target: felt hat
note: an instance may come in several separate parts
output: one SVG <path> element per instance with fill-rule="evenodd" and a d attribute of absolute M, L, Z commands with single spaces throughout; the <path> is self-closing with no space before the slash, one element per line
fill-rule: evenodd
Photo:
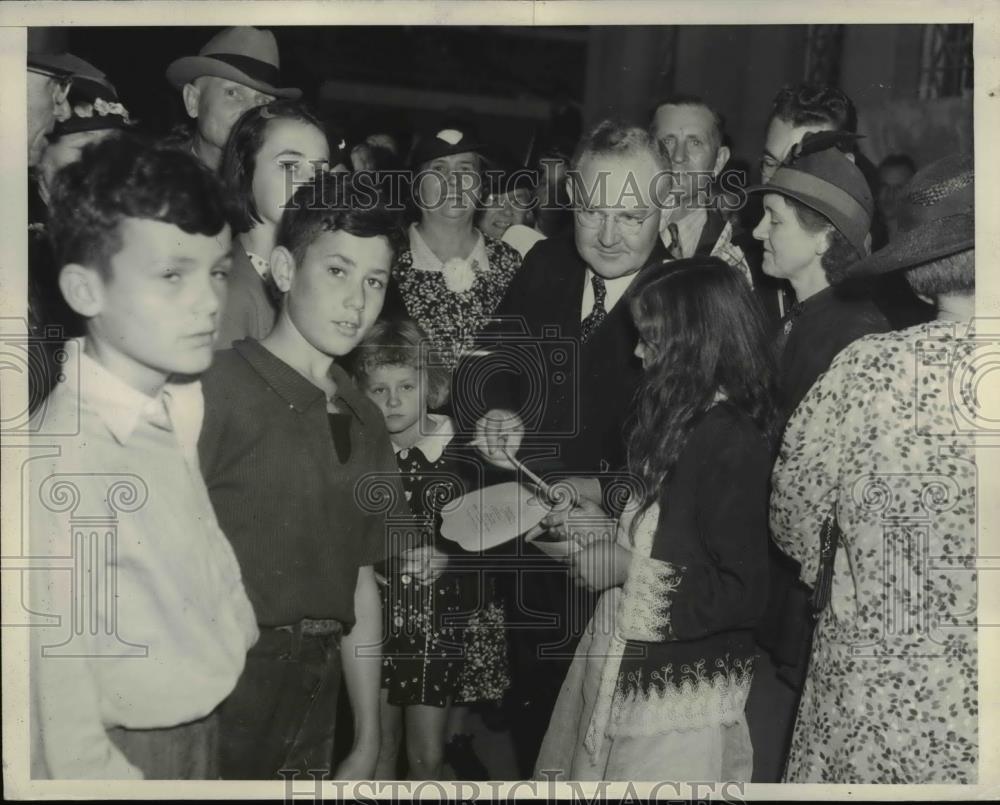
<path fill-rule="evenodd" d="M 912 267 L 974 248 L 975 242 L 975 193 L 973 155 L 964 153 L 947 156 L 928 165 L 916 173 L 904 187 L 899 205 L 897 234 L 888 245 L 848 268 L 848 276 L 869 276 Z"/>
<path fill-rule="evenodd" d="M 103 72 L 88 62 L 71 54 L 66 54 L 66 64 L 72 68 L 70 93 L 68 97 L 71 113 L 67 119 L 57 122 L 48 139 L 54 141 L 65 135 L 85 131 L 123 129 L 132 124 L 128 112 L 120 101 L 116 90 Z"/>
<path fill-rule="evenodd" d="M 428 130 L 418 140 L 411 154 L 410 167 L 417 168 L 426 163 L 444 156 L 468 152 L 482 153 L 485 147 L 471 127 L 457 122 L 447 122 L 440 127 Z"/>
<path fill-rule="evenodd" d="M 855 139 L 856 135 L 846 132 L 828 132 L 824 131 L 806 135 L 777 169 L 769 183 L 746 188 L 748 192 L 775 193 L 792 198 L 824 216 L 852 244 L 861 259 L 867 255 L 866 239 L 870 231 L 874 210 L 874 199 L 863 173 L 857 166 L 839 147 L 843 141 Z"/>
<path fill-rule="evenodd" d="M 58 77 L 69 77 L 72 73 L 72 59 L 76 58 L 67 53 L 57 53 L 33 52 L 29 50 L 27 54 L 27 67 L 29 71 L 35 72 Z"/>
<path fill-rule="evenodd" d="M 251 27 L 230 27 L 215 35 L 200 51 L 198 55 L 179 58 L 170 64 L 166 72 L 167 79 L 175 87 L 179 89 L 201 76 L 212 76 L 227 79 L 279 98 L 299 99 L 302 93 L 299 88 L 280 87 L 280 63 L 277 42 L 272 32 Z"/>

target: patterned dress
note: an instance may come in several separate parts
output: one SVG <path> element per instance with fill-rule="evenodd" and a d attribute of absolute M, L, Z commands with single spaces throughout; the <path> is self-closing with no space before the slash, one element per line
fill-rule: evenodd
<path fill-rule="evenodd" d="M 389 573 L 383 591 L 383 611 L 386 619 L 383 658 L 382 687 L 387 690 L 389 703 L 395 706 L 427 705 L 444 708 L 456 692 L 463 653 L 463 630 L 458 622 L 462 601 L 459 577 L 446 569 L 432 584 L 420 584 L 409 575 L 394 571 Z M 433 417 L 438 428 L 410 448 L 396 449 L 396 458 L 405 495 L 414 519 L 414 527 L 439 540 L 441 507 L 462 494 L 462 483 L 451 471 L 443 451 L 453 433 L 448 417 Z"/>
<path fill-rule="evenodd" d="M 802 401 L 789 422 L 773 477 L 771 524 L 775 541 L 802 564 L 802 580 L 811 585 L 818 574 L 821 524 L 834 510 L 843 535 L 835 558 L 831 599 L 819 620 L 784 780 L 796 783 L 976 783 L 978 758 L 976 608 L 976 469 L 972 438 L 957 428 L 949 369 L 971 348 L 965 325 L 931 322 L 902 331 L 866 336 L 845 349 Z"/>
<path fill-rule="evenodd" d="M 469 258 L 469 264 L 475 277 L 470 289 L 457 293 L 448 290 L 442 269 L 443 265 L 424 242 L 414 223 L 409 230 L 411 247 L 400 254 L 392 273 L 401 295 L 408 315 L 418 323 L 441 354 L 442 363 L 453 369 L 461 354 L 472 346 L 474 339 L 483 329 L 489 317 L 496 311 L 521 263 L 521 255 L 510 245 L 480 234 L 478 242 Z"/>
<path fill-rule="evenodd" d="M 444 708 L 448 702 L 463 703 L 500 700 L 509 684 L 503 609 L 488 585 L 481 602 L 477 574 L 447 568 L 432 584 L 421 585 L 408 575 L 390 571 L 383 591 L 383 609 L 386 620 L 383 653 L 382 687 L 387 690 L 389 703 L 396 706 L 426 705 Z M 451 420 L 446 416 L 430 414 L 437 428 L 410 448 L 396 449 L 396 459 L 415 528 L 433 534 L 440 551 L 455 554 L 459 549 L 440 538 L 441 510 L 466 491 L 468 478 L 464 478 L 462 465 L 447 448 L 454 434 Z"/>

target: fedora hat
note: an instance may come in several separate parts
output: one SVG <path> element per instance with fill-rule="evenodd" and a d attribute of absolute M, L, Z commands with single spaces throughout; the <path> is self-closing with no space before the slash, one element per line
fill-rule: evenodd
<path fill-rule="evenodd" d="M 73 74 L 73 57 L 66 53 L 27 52 L 27 67 L 29 71 L 61 78 L 67 78 Z"/>
<path fill-rule="evenodd" d="M 931 163 L 916 173 L 905 186 L 899 206 L 897 235 L 888 245 L 850 267 L 848 276 L 870 276 L 913 267 L 975 247 L 974 225 L 975 189 L 973 158 L 971 154 L 954 154 Z"/>
<path fill-rule="evenodd" d="M 276 39 L 272 32 L 251 27 L 232 27 L 219 32 L 200 50 L 199 55 L 179 58 L 170 64 L 166 72 L 167 80 L 175 87 L 179 89 L 201 76 L 212 76 L 227 79 L 279 98 L 298 99 L 302 93 L 298 88 L 280 87 L 280 62 Z"/>
<path fill-rule="evenodd" d="M 824 216 L 852 245 L 861 259 L 867 254 L 866 239 L 871 227 L 874 210 L 874 199 L 863 173 L 841 148 L 857 139 L 853 133 L 837 131 L 807 134 L 778 168 L 768 183 L 749 187 L 746 192 L 761 193 L 775 193 L 792 198 Z"/>

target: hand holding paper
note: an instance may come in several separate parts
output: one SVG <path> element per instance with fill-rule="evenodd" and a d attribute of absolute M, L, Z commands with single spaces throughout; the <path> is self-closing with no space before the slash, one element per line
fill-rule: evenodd
<path fill-rule="evenodd" d="M 442 515 L 441 533 L 443 537 L 457 543 L 465 550 L 475 552 L 488 549 L 509 541 L 530 530 L 540 522 L 547 512 L 545 505 L 536 499 L 532 490 L 515 482 L 508 482 L 472 491 L 453 504 Z"/>

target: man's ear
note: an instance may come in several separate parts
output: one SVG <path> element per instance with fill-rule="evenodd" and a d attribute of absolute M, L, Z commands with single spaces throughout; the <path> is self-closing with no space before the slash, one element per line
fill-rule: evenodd
<path fill-rule="evenodd" d="M 104 283 L 98 271 L 76 263 L 72 263 L 63 267 L 59 275 L 59 284 L 60 290 L 68 305 L 77 313 L 86 318 L 91 318 L 99 314 L 103 308 L 104 294 Z"/>
<path fill-rule="evenodd" d="M 201 89 L 193 82 L 184 85 L 182 89 L 182 96 L 185 108 L 190 118 L 198 118 L 198 108 L 200 99 Z"/>
<path fill-rule="evenodd" d="M 856 157 L 855 153 L 851 152 L 845 152 L 845 156 L 853 163 L 857 162 L 856 161 Z"/>
<path fill-rule="evenodd" d="M 270 271 L 274 283 L 282 293 L 287 293 L 290 289 L 294 276 L 296 266 L 294 257 L 287 248 L 279 246 L 272 250 L 269 260 Z"/>
<path fill-rule="evenodd" d="M 718 177 L 730 159 L 731 153 L 730 149 L 727 146 L 723 145 L 718 149 L 713 170 L 714 177 Z"/>

